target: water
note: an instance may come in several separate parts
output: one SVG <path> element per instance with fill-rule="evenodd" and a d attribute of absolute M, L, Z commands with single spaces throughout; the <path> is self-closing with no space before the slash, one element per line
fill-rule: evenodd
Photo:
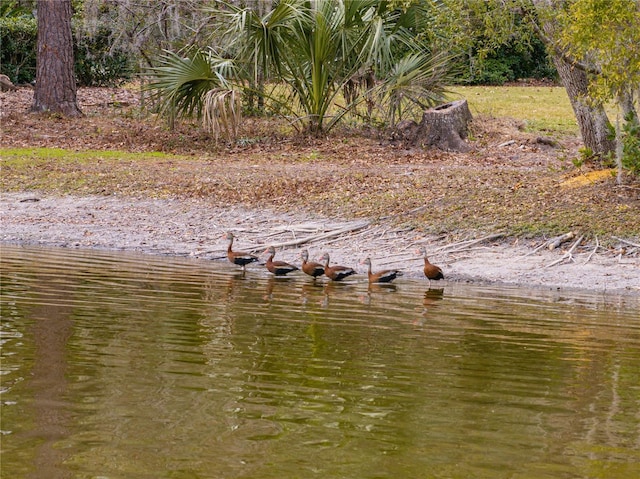
<path fill-rule="evenodd" d="M 315 284 L 304 276 L 274 279 L 258 268 L 243 275 L 228 264 L 131 255 L 3 246 L 1 305 L 2 478 L 640 478 L 640 298 L 447 284 L 443 289 L 430 289 L 425 281 L 405 280 L 369 291 L 361 277 L 352 284 Z"/>

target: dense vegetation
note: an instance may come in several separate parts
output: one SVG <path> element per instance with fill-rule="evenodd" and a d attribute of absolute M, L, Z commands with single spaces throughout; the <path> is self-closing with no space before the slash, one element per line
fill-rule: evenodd
<path fill-rule="evenodd" d="M 553 4 L 559 7 L 541 14 L 538 0 L 479 1 L 353 0 L 303 2 L 298 0 L 260 1 L 167 0 L 160 2 L 74 0 L 75 74 L 80 85 L 113 85 L 138 73 L 151 74 L 153 92 L 168 117 L 198 115 L 215 135 L 232 130 L 240 108 L 251 114 L 281 114 L 293 119 L 305 132 L 324 133 L 347 113 L 354 113 L 373 126 L 392 125 L 404 116 L 441 100 L 445 84 L 502 84 L 522 77 L 555 78 L 548 54 L 570 58 L 576 68 L 586 72 L 590 83 L 588 103 L 598 106 L 610 100 L 621 106 L 620 126 L 610 134 L 620 142 L 616 154 L 619 170 L 640 171 L 640 151 L 638 147 L 637 87 L 640 76 L 640 29 L 637 25 L 638 4 L 630 0 L 615 0 L 610 2 L 562 0 Z M 0 69 L 18 84 L 34 81 L 35 0 L 6 0 L 0 7 L 0 29 L 2 33 Z M 596 155 L 613 154 L 613 148 L 590 140 L 582 129 L 583 138 Z M 587 103 L 576 95 L 573 103 Z M 606 132 L 600 126 L 589 131 Z M 581 114 L 575 113 L 582 128 Z M 276 86 L 267 92 L 266 85 Z"/>
<path fill-rule="evenodd" d="M 212 24 L 207 28 L 201 25 L 203 15 L 194 15 L 209 1 L 176 1 L 172 8 L 162 8 L 167 2 L 159 2 L 155 9 L 152 5 L 143 6 L 133 2 L 104 2 L 100 5 L 94 0 L 74 1 L 76 9 L 73 26 L 76 45 L 76 70 L 80 86 L 105 86 L 119 83 L 151 66 L 156 66 L 163 50 L 179 50 L 186 45 L 208 46 L 214 31 Z M 543 44 L 538 39 L 514 34 L 495 50 L 487 48 L 486 34 L 479 30 L 469 35 L 470 44 L 465 44 L 464 51 L 456 65 L 453 81 L 460 84 L 502 84 L 522 78 L 555 79 L 555 73 Z M 36 24 L 33 12 L 35 1 L 3 0 L 0 10 L 0 27 L 2 42 L 0 50 L 0 73 L 6 74 L 14 83 L 29 83 L 35 80 L 35 66 Z M 127 4 L 129 14 L 126 18 L 117 9 L 117 3 Z M 163 24 L 172 26 L 173 32 L 163 29 Z"/>

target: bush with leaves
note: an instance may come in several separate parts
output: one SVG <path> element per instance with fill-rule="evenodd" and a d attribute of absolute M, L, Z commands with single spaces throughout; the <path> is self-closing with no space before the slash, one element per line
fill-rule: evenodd
<path fill-rule="evenodd" d="M 74 45 L 75 69 L 78 85 L 83 86 L 111 86 L 116 85 L 130 78 L 134 72 L 132 57 L 121 49 L 112 49 L 111 32 L 106 29 L 101 29 L 90 37 L 83 34 L 74 34 Z M 36 64 L 37 22 L 30 13 L 25 13 L 20 10 L 20 15 L 0 17 L 0 29 L 2 33 L 0 43 L 0 72 L 7 75 L 15 84 L 34 82 L 35 78 Z M 72 27 L 78 33 L 77 24 Z"/>
<path fill-rule="evenodd" d="M 625 122 L 622 131 L 622 143 L 623 147 L 622 160 L 622 166 L 633 174 L 640 176 L 640 123 L 637 116 L 634 112 L 630 112 L 624 117 Z"/>
<path fill-rule="evenodd" d="M 450 79 L 447 73 L 448 56 L 435 54 L 418 41 L 415 32 L 425 17 L 421 2 L 406 9 L 394 9 L 384 0 L 282 0 L 264 13 L 227 2 L 219 2 L 220 7 L 210 11 L 218 24 L 223 51 L 209 50 L 188 55 L 167 54 L 161 58 L 160 65 L 151 71 L 153 79 L 149 87 L 162 101 L 163 108 L 170 117 L 194 113 L 202 119 L 203 97 L 209 89 L 229 88 L 268 99 L 269 103 L 286 112 L 294 126 L 307 133 L 318 135 L 328 131 L 347 114 L 366 103 L 369 113 L 373 107 L 384 108 L 391 124 L 412 105 L 422 108 L 431 106 L 442 99 L 443 87 Z M 275 86 L 266 92 L 266 85 Z"/>
<path fill-rule="evenodd" d="M 22 16 L 14 16 L 0 17 L 0 73 L 7 75 L 15 84 L 28 83 L 35 79 L 36 52 L 37 22 L 33 17 L 27 17 Z"/>
<path fill-rule="evenodd" d="M 104 28 L 102 28 L 90 36 L 82 35 L 76 35 L 74 44 L 75 70 L 78 86 L 116 86 L 131 78 L 135 71 L 135 63 L 133 58 L 126 52 L 120 49 L 114 49 L 112 45 L 111 32 Z"/>

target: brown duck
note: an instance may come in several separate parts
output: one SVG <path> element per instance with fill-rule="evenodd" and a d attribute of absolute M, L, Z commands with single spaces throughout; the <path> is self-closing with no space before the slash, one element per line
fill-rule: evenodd
<path fill-rule="evenodd" d="M 240 266 L 245 270 L 247 264 L 258 261 L 258 257 L 252 254 L 244 252 L 233 251 L 232 247 L 235 236 L 230 231 L 223 237 L 228 241 L 227 256 L 228 260 L 232 263 L 236 265 Z"/>

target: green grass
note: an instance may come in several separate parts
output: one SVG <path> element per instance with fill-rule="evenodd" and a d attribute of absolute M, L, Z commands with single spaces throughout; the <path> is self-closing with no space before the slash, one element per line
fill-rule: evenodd
<path fill-rule="evenodd" d="M 529 131 L 552 131 L 562 133 L 578 133 L 578 127 L 566 90 L 562 87 L 546 86 L 534 87 L 498 86 L 457 86 L 450 89 L 452 98 L 464 98 L 468 101 L 472 114 L 489 116 L 494 118 L 509 117 L 524 121 Z"/>
<path fill-rule="evenodd" d="M 177 158 L 176 155 L 159 152 L 148 152 L 140 153 L 117 150 L 97 150 L 77 151 L 59 148 L 48 148 L 38 147 L 36 148 L 0 148 L 0 158 L 4 161 L 12 163 L 46 159 L 48 160 L 57 159 L 71 161 L 83 161 L 101 159 L 140 160 L 147 158 L 159 159 L 164 158 Z"/>

